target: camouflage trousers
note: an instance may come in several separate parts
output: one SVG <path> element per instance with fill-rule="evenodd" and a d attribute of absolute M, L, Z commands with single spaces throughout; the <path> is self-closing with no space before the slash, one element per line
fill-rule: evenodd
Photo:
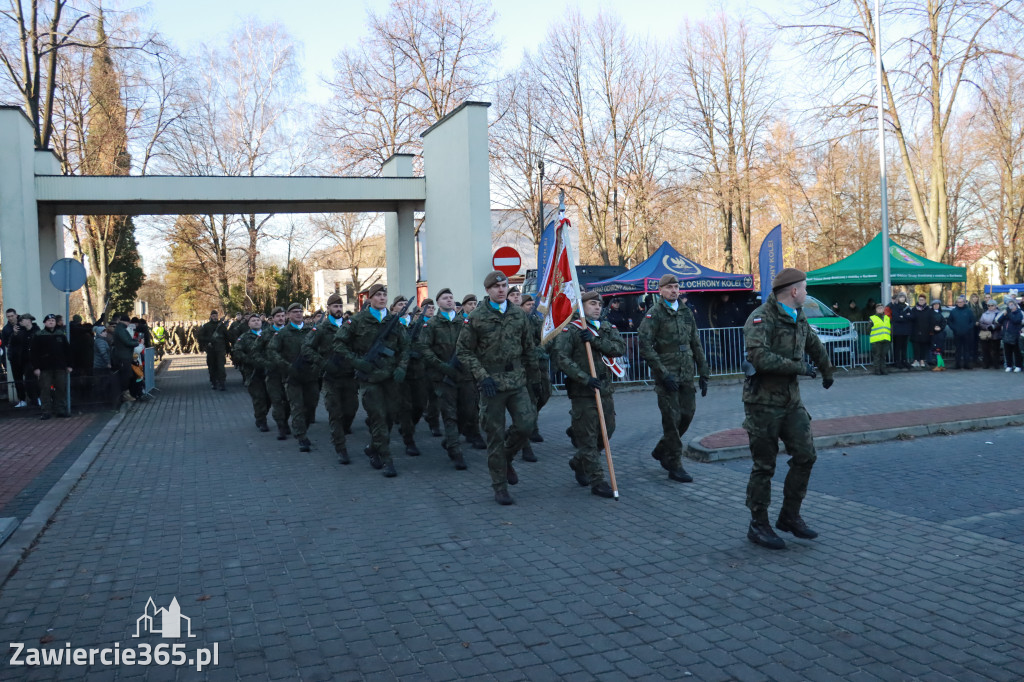
<path fill-rule="evenodd" d="M 602 462 L 604 458 L 602 437 L 598 411 L 593 395 L 586 397 L 575 397 L 571 399 L 571 428 L 577 447 L 573 460 L 582 470 L 593 486 L 604 480 Z M 609 441 L 615 429 L 615 417 L 613 395 L 602 395 L 602 406 Z"/>
<path fill-rule="evenodd" d="M 225 381 L 226 377 L 225 365 L 226 361 L 226 355 L 225 351 L 210 349 L 206 351 L 206 359 L 210 383 L 215 384 Z"/>
<path fill-rule="evenodd" d="M 389 405 L 395 402 L 395 384 L 390 381 L 378 383 L 365 383 L 361 384 L 362 405 L 367 417 L 367 421 L 370 433 L 370 449 L 380 455 L 385 463 L 392 461 L 390 449 L 390 435 L 392 423 L 392 416 Z"/>
<path fill-rule="evenodd" d="M 428 406 L 431 392 L 428 380 L 424 377 L 407 378 L 403 383 L 396 386 L 400 393 L 400 399 L 396 405 L 397 413 L 394 420 L 399 424 L 399 429 L 405 443 L 413 442 L 416 425 L 425 414 Z M 427 417 L 428 424 L 437 425 L 437 417 L 436 412 L 432 423 Z"/>
<path fill-rule="evenodd" d="M 324 404 L 328 414 L 330 432 L 332 444 L 336 450 L 346 447 L 345 429 L 350 428 L 358 407 L 358 389 L 354 378 L 338 380 L 325 378 L 323 382 L 322 391 L 324 398 Z"/>
<path fill-rule="evenodd" d="M 68 374 L 65 368 L 51 370 L 41 370 L 38 379 L 38 385 L 42 414 L 69 414 L 67 399 Z"/>
<path fill-rule="evenodd" d="M 318 379 L 301 380 L 290 376 L 286 382 L 285 388 L 291 415 L 291 427 L 292 433 L 296 439 L 301 439 L 306 437 L 309 422 L 314 420 L 316 408 L 319 401 L 319 394 L 320 388 Z"/>
<path fill-rule="evenodd" d="M 247 389 L 253 405 L 253 411 L 254 417 L 257 422 L 265 422 L 270 408 L 270 397 L 267 390 L 266 382 L 264 378 L 264 370 L 260 369 L 255 371 L 247 369 L 243 376 Z"/>
<path fill-rule="evenodd" d="M 810 475 L 816 456 L 811 431 L 811 418 L 802 404 L 783 407 L 744 403 L 745 417 L 743 427 L 748 433 L 753 463 L 747 489 L 746 506 L 756 515 L 766 514 L 771 502 L 771 482 L 775 471 L 780 438 L 785 445 L 790 458 L 789 469 L 785 479 L 783 509 L 794 514 L 798 514 L 807 490 Z"/>
<path fill-rule="evenodd" d="M 526 388 L 522 387 L 514 390 L 499 391 L 494 397 L 488 398 L 481 395 L 479 405 L 479 420 L 487 443 L 488 461 L 488 469 L 492 479 L 492 486 L 496 491 L 507 489 L 506 468 L 526 442 L 536 423 L 536 410 Z M 506 410 L 512 418 L 512 425 L 507 430 L 505 416 Z"/>
<path fill-rule="evenodd" d="M 661 462 L 663 468 L 670 471 L 681 467 L 682 447 L 682 438 L 691 423 L 696 409 L 695 391 L 691 385 L 682 384 L 678 392 L 669 392 L 659 384 L 656 388 L 658 404 L 661 416 L 663 435 L 653 450 L 653 456 Z"/>
<path fill-rule="evenodd" d="M 267 375 L 265 382 L 267 393 L 272 406 L 272 415 L 275 422 L 280 428 L 287 424 L 290 414 L 290 408 L 285 388 L 285 382 L 280 376 L 275 373 Z"/>
<path fill-rule="evenodd" d="M 475 430 L 478 411 L 477 394 L 475 386 L 472 381 L 464 381 L 451 384 L 438 381 L 434 388 L 434 392 L 443 424 L 444 436 L 442 445 L 451 455 L 462 451 L 459 439 L 463 424 L 471 424 Z"/>

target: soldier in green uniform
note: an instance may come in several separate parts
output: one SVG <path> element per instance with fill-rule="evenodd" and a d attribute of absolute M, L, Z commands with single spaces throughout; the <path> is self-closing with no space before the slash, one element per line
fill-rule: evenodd
<path fill-rule="evenodd" d="M 291 431 L 298 441 L 300 452 L 310 452 L 311 443 L 307 436 L 307 428 L 314 415 L 319 395 L 319 383 L 316 367 L 305 362 L 301 356 L 302 346 L 307 336 L 312 332 L 312 327 L 303 321 L 303 306 L 298 303 L 292 303 L 287 310 L 288 322 L 269 342 L 267 348 L 267 357 L 268 365 L 276 369 L 285 380 L 285 388 L 291 414 Z"/>
<path fill-rule="evenodd" d="M 423 405 L 422 415 L 433 437 L 441 437 L 440 416 L 437 396 L 431 383 L 427 378 L 426 365 L 423 359 L 419 347 L 418 338 L 426 330 L 426 326 L 437 313 L 437 307 L 433 299 L 427 298 L 420 303 L 422 310 L 418 327 L 411 330 L 410 339 L 410 374 L 406 381 L 413 377 L 412 368 L 418 365 L 419 369 L 416 378 L 413 392 L 417 401 Z"/>
<path fill-rule="evenodd" d="M 355 370 L 362 390 L 362 404 L 367 416 L 371 440 L 365 451 L 375 469 L 384 469 L 384 476 L 393 477 L 397 475 L 389 446 L 391 424 L 388 406 L 395 400 L 395 386 L 405 380 L 408 357 L 408 338 L 401 325 L 394 325 L 384 337 L 380 337 L 389 315 L 387 308 L 387 290 L 382 284 L 373 284 L 368 291 L 369 306 L 350 318 L 351 322 L 342 326 L 335 335 L 333 350 L 347 360 Z M 373 363 L 364 358 L 378 339 L 391 354 L 382 354 Z"/>
<path fill-rule="evenodd" d="M 266 387 L 264 362 L 260 356 L 259 345 L 262 334 L 262 321 L 260 315 L 252 312 L 248 317 L 248 330 L 239 336 L 233 346 L 233 356 L 243 376 L 243 380 L 252 401 L 256 427 L 262 432 L 268 432 L 267 416 L 270 408 L 270 399 Z"/>
<path fill-rule="evenodd" d="M 200 352 L 206 352 L 207 364 L 212 390 L 226 391 L 225 383 L 226 377 L 225 369 L 226 355 L 230 348 L 227 328 L 218 318 L 218 311 L 212 310 L 209 321 L 202 326 L 197 336 L 200 347 Z"/>
<path fill-rule="evenodd" d="M 746 354 L 749 365 L 742 398 L 745 412 L 744 428 L 748 433 L 753 464 L 747 489 L 746 503 L 752 516 L 747 536 L 752 542 L 771 549 L 783 549 L 786 543 L 771 529 L 768 514 L 771 498 L 771 485 L 781 438 L 790 456 L 789 468 L 784 485 L 782 508 L 775 527 L 801 538 L 812 539 L 818 535 L 802 521 L 800 510 L 816 455 L 811 432 L 810 416 L 801 402 L 798 376 L 816 377 L 816 369 L 803 358 L 808 354 L 822 374 L 822 385 L 827 390 L 833 383 L 833 367 L 824 346 L 810 327 L 802 310 L 807 295 L 805 273 L 792 267 L 781 270 L 772 283 L 773 294 L 747 318 L 744 328 Z"/>
<path fill-rule="evenodd" d="M 228 327 L 228 341 L 232 344 L 245 332 L 248 327 L 248 322 L 249 318 L 248 314 L 242 312 L 238 312 L 233 320 Z"/>
<path fill-rule="evenodd" d="M 285 327 L 287 313 L 283 307 L 279 306 L 272 310 L 270 323 L 263 328 L 257 347 L 257 361 L 263 365 L 265 372 L 265 381 L 267 393 L 272 407 L 272 415 L 278 429 L 277 440 L 286 440 L 291 431 L 288 422 L 291 413 L 285 386 L 287 374 L 282 372 L 268 361 L 267 350 L 270 342 L 278 332 Z"/>
<path fill-rule="evenodd" d="M 461 432 L 472 447 L 479 450 L 487 450 L 487 445 L 480 431 L 479 408 L 479 396 L 475 382 L 472 388 L 475 394 L 472 410 L 472 419 L 463 421 L 461 417 L 459 427 Z M 474 294 L 466 294 L 460 304 L 460 309 L 457 313 L 457 318 L 467 325 L 471 313 L 475 310 L 478 304 L 478 297 Z"/>
<path fill-rule="evenodd" d="M 527 371 L 536 371 L 537 360 L 532 330 L 522 310 L 507 301 L 508 279 L 501 271 L 493 271 L 485 277 L 484 286 L 488 294 L 481 305 L 473 310 L 457 342 L 457 356 L 464 367 L 470 371 L 477 383 L 480 394 L 480 423 L 487 437 L 488 465 L 496 500 L 500 505 L 514 504 L 506 486 L 518 484 L 518 477 L 512 465 L 515 455 L 527 440 L 536 423 L 536 412 L 526 387 Z M 512 425 L 506 430 L 505 411 L 512 417 Z"/>
<path fill-rule="evenodd" d="M 587 319 L 586 328 L 579 319 L 566 326 L 554 341 L 553 349 L 558 365 L 566 375 L 566 390 L 571 402 L 571 414 L 573 434 L 577 447 L 575 456 L 570 460 L 570 467 L 574 472 L 577 483 L 583 486 L 589 485 L 594 495 L 611 499 L 614 494 L 612 488 L 605 480 L 600 455 L 603 444 L 594 390 L 600 391 L 607 434 L 610 440 L 615 428 L 615 416 L 613 396 L 613 371 L 607 362 L 613 362 L 625 353 L 625 343 L 613 325 L 600 321 L 602 307 L 600 295 L 595 292 L 586 292 L 582 297 L 584 313 Z M 590 373 L 586 344 L 590 344 L 594 358 L 596 377 Z"/>
<path fill-rule="evenodd" d="M 336 334 L 344 323 L 342 318 L 343 300 L 339 294 L 334 293 L 327 300 L 327 315 L 307 338 L 302 352 L 309 366 L 318 368 L 323 377 L 322 389 L 325 407 L 328 413 L 331 439 L 341 464 L 348 465 L 350 461 L 346 445 L 346 427 L 351 425 L 351 417 L 358 408 L 355 376 L 351 365 L 340 357 L 334 355 L 333 346 Z"/>
<path fill-rule="evenodd" d="M 534 331 L 534 336 L 537 347 L 538 368 L 535 376 L 528 376 L 528 386 L 539 417 L 539 412 L 549 400 L 551 395 L 551 383 L 549 369 L 549 352 L 541 345 L 543 324 L 542 318 L 534 313 L 535 303 L 532 296 L 527 295 L 522 297 L 522 307 Z M 530 441 L 539 443 L 544 441 L 536 425 L 529 437 Z M 534 392 L 539 388 L 539 393 Z"/>
<path fill-rule="evenodd" d="M 439 311 L 426 325 L 419 336 L 417 345 L 427 370 L 427 379 L 437 397 L 438 405 L 445 430 L 442 444 L 458 471 L 467 468 L 461 448 L 459 423 L 475 420 L 477 413 L 477 397 L 472 375 L 463 368 L 455 353 L 458 337 L 465 323 L 455 311 L 455 299 L 450 289 L 444 288 L 437 292 L 436 299 Z"/>
<path fill-rule="evenodd" d="M 671 480 L 691 483 L 692 477 L 681 467 L 682 438 L 692 421 L 696 407 L 693 379 L 695 362 L 699 379 L 701 395 L 706 396 L 710 371 L 698 335 L 696 323 L 690 309 L 681 301 L 678 280 L 674 275 L 666 274 L 658 281 L 661 300 L 652 305 L 642 321 L 639 330 L 640 352 L 652 371 L 662 421 L 663 435 L 651 455 L 659 461 Z"/>
<path fill-rule="evenodd" d="M 400 321 L 400 325 L 404 331 L 409 349 L 409 359 L 407 364 L 405 381 L 395 387 L 398 399 L 392 402 L 392 423 L 397 422 L 407 455 L 418 457 L 421 453 L 415 441 L 415 427 L 422 415 L 426 404 L 425 399 L 417 389 L 423 378 L 423 365 L 418 357 L 419 351 L 413 347 L 414 335 L 418 336 L 416 328 L 422 326 L 418 315 L 414 317 L 412 313 L 414 306 L 410 305 Z M 391 314 L 400 314 L 406 305 L 408 299 L 401 294 L 393 299 L 390 310 Z"/>
<path fill-rule="evenodd" d="M 520 290 L 516 285 L 509 288 L 508 297 L 509 303 L 521 308 L 522 300 L 522 294 Z M 537 462 L 538 460 L 532 448 L 529 438 L 524 444 L 522 448 L 522 459 L 526 462 Z M 538 383 L 539 378 L 536 372 L 527 375 L 527 391 L 536 411 L 536 401 L 530 384 Z M 539 340 L 535 339 L 535 345 Z M 536 431 L 536 420 L 534 429 Z M 529 322 L 529 316 L 527 318 Z"/>

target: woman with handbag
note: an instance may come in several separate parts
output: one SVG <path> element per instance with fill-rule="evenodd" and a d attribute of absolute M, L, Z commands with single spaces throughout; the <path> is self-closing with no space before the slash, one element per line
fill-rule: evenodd
<path fill-rule="evenodd" d="M 986 304 L 986 310 L 982 314 L 977 323 L 979 331 L 979 342 L 983 369 L 998 368 L 1001 364 L 998 353 L 1002 331 L 1000 325 L 1000 314 L 995 301 L 989 300 Z"/>

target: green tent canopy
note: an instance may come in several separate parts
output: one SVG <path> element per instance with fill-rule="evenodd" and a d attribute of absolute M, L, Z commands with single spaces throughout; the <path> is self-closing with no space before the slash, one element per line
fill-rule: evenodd
<path fill-rule="evenodd" d="M 807 286 L 859 284 L 882 284 L 882 265 L 881 234 L 877 234 L 864 248 L 831 265 L 807 273 Z M 951 266 L 926 259 L 903 248 L 889 239 L 891 284 L 920 284 L 966 282 L 966 268 Z"/>

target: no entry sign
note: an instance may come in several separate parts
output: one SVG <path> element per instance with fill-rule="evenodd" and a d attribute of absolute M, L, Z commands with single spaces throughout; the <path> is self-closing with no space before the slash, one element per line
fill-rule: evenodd
<path fill-rule="evenodd" d="M 495 269 L 510 277 L 518 273 L 521 266 L 521 258 L 519 253 L 512 247 L 505 246 L 497 249 L 492 258 L 492 264 Z"/>

